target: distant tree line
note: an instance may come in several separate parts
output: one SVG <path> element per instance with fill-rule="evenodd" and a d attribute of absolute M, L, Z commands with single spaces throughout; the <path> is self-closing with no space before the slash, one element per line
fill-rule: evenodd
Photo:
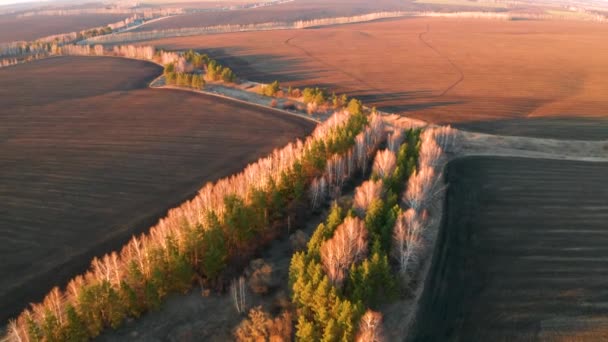
<path fill-rule="evenodd" d="M 378 12 L 348 17 L 323 18 L 290 22 L 272 22 L 249 24 L 232 24 L 201 27 L 179 28 L 160 30 L 156 30 L 133 32 L 125 32 L 108 36 L 95 37 L 88 40 L 87 43 L 124 43 L 136 41 L 175 37 L 191 36 L 196 35 L 219 33 L 285 29 L 302 29 L 311 27 L 362 22 L 386 18 L 400 17 L 413 14 L 410 12 L 397 12 Z"/>
<path fill-rule="evenodd" d="M 310 113 L 321 111 L 337 110 L 341 108 L 345 108 L 351 104 L 361 106 L 360 101 L 355 104 L 345 94 L 337 95 L 334 93 L 329 94 L 326 90 L 316 87 L 315 88 L 307 87 L 302 90 L 290 87 L 285 92 L 281 87 L 280 83 L 276 80 L 271 83 L 261 87 L 260 92 L 263 96 L 276 97 L 301 98 L 302 102 L 307 105 L 307 111 Z"/>

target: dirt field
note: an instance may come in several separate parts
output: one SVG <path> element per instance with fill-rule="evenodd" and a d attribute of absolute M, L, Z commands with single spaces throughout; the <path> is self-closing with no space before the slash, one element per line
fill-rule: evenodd
<path fill-rule="evenodd" d="M 0 43 L 25 40 L 23 41 L 29 41 L 56 34 L 73 32 L 101 26 L 116 22 L 124 19 L 129 15 L 123 14 L 81 14 L 83 15 L 63 16 L 52 16 L 42 15 L 19 18 L 13 15 L 0 15 Z"/>
<path fill-rule="evenodd" d="M 396 0 L 381 0 L 372 2 L 363 0 L 298 0 L 288 3 L 253 9 L 218 12 L 213 12 L 190 14 L 166 19 L 143 26 L 133 31 L 144 31 L 207 26 L 230 24 L 246 24 L 272 22 L 290 22 L 300 20 L 307 20 L 330 17 L 350 16 L 386 10 L 391 11 L 404 9 L 403 2 Z"/>
<path fill-rule="evenodd" d="M 608 339 L 607 300 L 605 289 L 608 285 L 605 275 L 608 249 L 605 245 L 608 189 L 604 180 L 608 170 L 608 164 L 509 158 L 467 158 L 451 162 L 448 171 L 449 186 L 446 216 L 434 258 L 432 272 L 422 300 L 422 311 L 412 341 L 598 341 Z"/>
<path fill-rule="evenodd" d="M 150 63 L 114 58 L 78 57 L 49 59 L 0 70 L 0 185 L 0 232 L 4 242 L 0 247 L 0 304 L 0 321 L 4 322 L 30 302 L 39 300 L 51 287 L 84 270 L 93 256 L 119 248 L 133 233 L 145 230 L 168 209 L 192 195 L 204 183 L 238 171 L 251 162 L 293 139 L 307 135 L 312 130 L 312 123 L 266 110 L 181 91 L 146 89 L 147 83 L 162 71 Z"/>
<path fill-rule="evenodd" d="M 493 133 L 579 139 L 605 139 L 608 135 L 608 100 L 605 96 L 608 86 L 608 46 L 604 42 L 608 32 L 608 25 L 580 22 L 512 21 L 416 18 L 392 20 L 305 30 L 237 33 L 156 40 L 152 44 L 171 49 L 195 48 L 207 51 L 248 79 L 267 82 L 278 79 L 286 85 L 301 86 L 321 85 L 364 99 L 366 103 L 387 111 L 396 112 L 438 123 L 454 123 L 463 128 Z"/>

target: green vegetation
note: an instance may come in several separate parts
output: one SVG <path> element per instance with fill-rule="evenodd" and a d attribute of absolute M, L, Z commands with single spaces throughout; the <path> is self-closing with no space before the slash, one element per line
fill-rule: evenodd
<path fill-rule="evenodd" d="M 302 92 L 303 102 L 307 104 L 311 104 L 318 107 L 323 106 L 332 107 L 330 108 L 337 109 L 346 107 L 349 103 L 349 99 L 345 94 L 339 95 L 333 93 L 330 95 L 324 90 L 320 88 L 305 88 Z M 289 93 L 291 94 L 294 92 L 290 89 Z"/>
<path fill-rule="evenodd" d="M 262 87 L 261 92 L 262 95 L 272 97 L 276 95 L 281 90 L 279 82 L 275 80 L 275 81 L 267 85 Z"/>
<path fill-rule="evenodd" d="M 230 68 L 221 66 L 216 60 L 210 59 L 206 66 L 207 74 L 206 73 L 207 80 L 212 81 L 218 81 L 220 80 L 229 83 L 234 83 L 236 80 L 236 76 Z"/>
<path fill-rule="evenodd" d="M 325 223 L 319 225 L 310 240 L 305 251 L 296 253 L 293 257 L 290 266 L 289 281 L 292 292 L 292 301 L 296 309 L 297 317 L 296 338 L 301 341 L 349 341 L 354 339 L 359 320 L 367 308 L 377 309 L 379 305 L 397 297 L 400 285 L 390 264 L 388 255 L 391 247 L 392 230 L 396 220 L 402 209 L 398 206 L 398 197 L 403 191 L 409 177 L 415 170 L 419 147 L 419 131 L 410 130 L 407 134 L 406 141 L 400 146 L 394 171 L 383 179 L 385 195 L 374 200 L 362 217 L 368 235 L 367 244 L 368 256 L 350 266 L 347 277 L 343 284 L 335 285 L 331 280 L 324 267 L 321 247 L 330 240 L 346 217 L 356 217 L 355 211 L 342 208 L 336 204 L 332 207 Z M 361 103 L 353 98 L 347 107 L 354 112 L 361 111 Z M 379 175 L 373 174 L 372 179 L 380 179 Z"/>
<path fill-rule="evenodd" d="M 210 81 L 222 81 L 228 83 L 234 83 L 236 80 L 236 76 L 232 70 L 219 64 L 214 60 L 210 58 L 205 54 L 201 54 L 190 49 L 182 55 L 184 64 L 194 71 L 190 72 L 181 72 L 177 70 L 176 63 L 170 63 L 166 65 L 164 73 L 166 77 L 167 84 L 185 87 L 190 87 L 196 89 L 202 89 L 206 84 L 205 80 Z M 206 70 L 206 74 L 203 75 Z"/>
<path fill-rule="evenodd" d="M 171 293 L 189 291 L 196 278 L 209 286 L 222 286 L 223 271 L 237 260 L 250 257 L 255 251 L 276 235 L 292 213 L 289 209 L 309 203 L 305 191 L 316 177 L 324 174 L 326 161 L 337 154 L 342 155 L 353 148 L 356 136 L 366 128 L 368 118 L 362 113 L 351 114 L 343 123 L 334 126 L 323 134 L 309 140 L 309 146 L 296 157 L 291 165 L 283 170 L 278 177 L 268 179 L 267 187 L 259 188 L 257 184 L 244 184 L 249 189 L 244 193 L 230 193 L 224 197 L 222 214 L 202 207 L 200 214 L 205 219 L 193 225 L 185 217 L 170 229 L 153 228 L 150 234 L 135 238 L 118 253 L 113 253 L 93 261 L 90 272 L 72 279 L 63 294 L 56 287 L 45 299 L 43 303 L 33 305 L 32 309 L 24 311 L 15 323 L 14 336 L 32 341 L 84 341 L 99 335 L 105 328 L 118 328 L 127 317 L 138 317 L 146 311 L 158 309 L 166 296 Z M 361 309 L 342 300 L 335 315 L 335 324 L 342 324 L 342 317 L 357 317 Z M 340 328 L 352 335 L 354 326 L 336 326 L 336 334 Z M 173 65 L 167 65 L 165 73 L 178 75 Z M 258 329 L 254 323 L 252 327 L 244 327 L 246 331 Z M 331 303 L 325 303 L 322 307 L 328 307 Z M 288 323 L 276 323 L 280 327 Z"/>
<path fill-rule="evenodd" d="M 189 87 L 195 89 L 203 89 L 205 85 L 205 82 L 203 78 L 200 74 L 194 72 L 190 73 L 180 72 L 176 72 L 175 69 L 174 63 L 170 63 L 165 66 L 164 71 L 165 78 L 166 84 L 171 85 L 182 87 Z"/>

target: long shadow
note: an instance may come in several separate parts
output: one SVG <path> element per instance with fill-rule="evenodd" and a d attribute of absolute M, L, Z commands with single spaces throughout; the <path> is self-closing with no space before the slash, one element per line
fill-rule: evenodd
<path fill-rule="evenodd" d="M 278 55 L 266 54 L 251 54 L 243 49 L 236 47 L 231 47 L 227 48 L 213 48 L 200 51 L 217 60 L 221 64 L 229 67 L 234 70 L 238 76 L 253 81 L 267 83 L 277 80 L 280 82 L 291 82 L 304 81 L 318 77 L 319 73 L 326 72 L 330 70 L 316 69 L 312 70 L 305 67 L 303 59 L 295 58 L 286 58 Z M 272 72 L 258 70 L 252 65 L 252 61 L 265 61 L 265 63 L 272 63 Z"/>

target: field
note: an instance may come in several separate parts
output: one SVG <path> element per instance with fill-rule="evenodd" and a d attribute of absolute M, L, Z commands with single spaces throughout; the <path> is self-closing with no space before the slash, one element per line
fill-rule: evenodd
<path fill-rule="evenodd" d="M 599 341 L 608 339 L 608 309 L 605 289 L 608 285 L 606 259 L 608 248 L 605 244 L 608 188 L 604 179 L 608 171 L 608 164 L 526 159 L 468 158 L 451 162 L 448 171 L 449 190 L 444 223 L 433 261 L 433 268 L 422 299 L 422 309 L 412 341 Z"/>
<path fill-rule="evenodd" d="M 239 33 L 173 38 L 142 42 L 170 49 L 196 48 L 205 51 L 231 67 L 243 78 L 266 82 L 278 79 L 286 86 L 323 86 L 361 98 L 368 104 L 380 109 L 440 123 L 451 123 L 463 128 L 501 134 L 584 139 L 605 139 L 608 135 L 608 100 L 604 95 L 608 86 L 608 47 L 604 42 L 608 29 L 607 25 L 582 22 L 532 21 L 505 21 L 474 19 L 452 19 L 410 18 L 314 29 Z"/>
<path fill-rule="evenodd" d="M 80 14 L 82 15 L 59 16 L 42 15 L 30 16 L 19 18 L 13 15 L 0 15 L 0 43 L 16 41 L 29 41 L 56 34 L 67 33 L 102 26 L 125 19 L 129 15 L 123 14 Z"/>
<path fill-rule="evenodd" d="M 38 301 L 52 287 L 85 270 L 93 256 L 117 249 L 135 233 L 146 230 L 169 208 L 191 196 L 205 183 L 237 172 L 249 163 L 296 138 L 306 136 L 312 129 L 312 123 L 270 111 L 183 91 L 148 89 L 146 84 L 162 71 L 158 66 L 144 62 L 115 58 L 91 57 L 62 57 L 44 60 L 0 70 L 0 161 L 0 231 L 4 242 L 0 247 L 0 275 L 0 320 L 4 322 L 31 302 Z"/>
<path fill-rule="evenodd" d="M 350 16 L 386 10 L 391 11 L 403 9 L 402 2 L 394 0 L 383 0 L 372 2 L 361 0 L 333 0 L 329 1 L 321 0 L 297 0 L 288 3 L 253 9 L 218 12 L 213 12 L 190 14 L 170 18 L 145 25 L 133 31 L 142 31 L 197 27 L 230 24 L 246 24 L 272 22 L 290 22 L 300 20 L 307 20 L 330 17 Z"/>

